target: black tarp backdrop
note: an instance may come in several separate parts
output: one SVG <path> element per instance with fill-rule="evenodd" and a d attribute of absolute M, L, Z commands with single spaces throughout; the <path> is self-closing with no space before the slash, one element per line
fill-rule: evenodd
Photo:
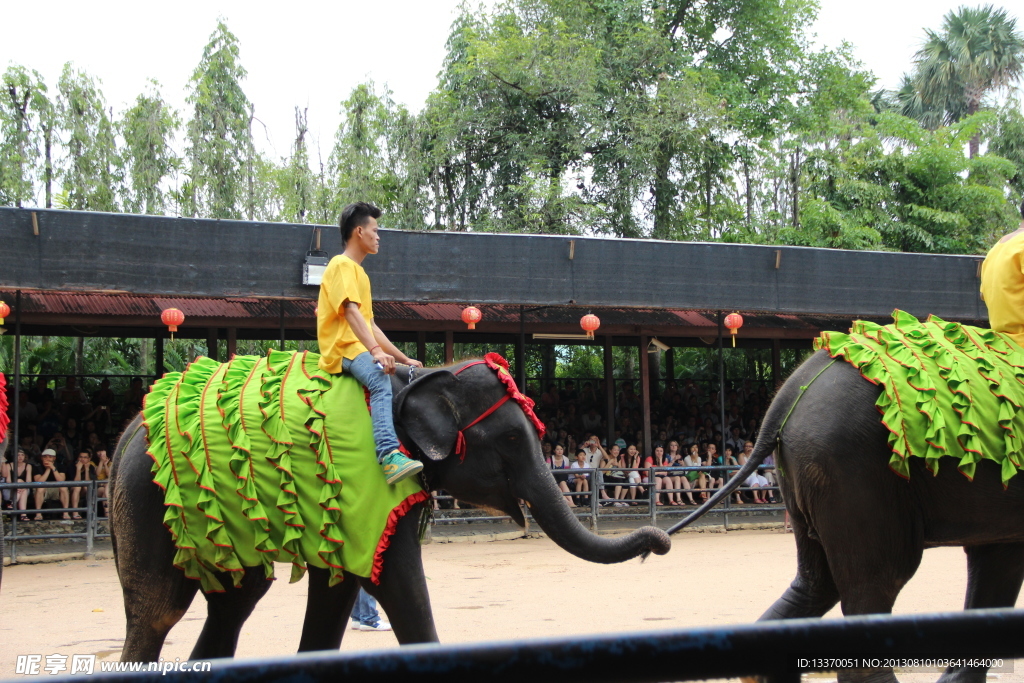
<path fill-rule="evenodd" d="M 980 256 L 952 256 L 707 243 L 475 233 L 454 233 L 384 230 L 381 255 L 366 260 L 376 300 L 391 301 L 601 306 L 756 311 L 874 317 L 885 316 L 897 307 L 919 316 L 931 313 L 952 320 L 985 320 L 988 315 L 978 293 Z M 127 292 L 139 294 L 226 297 L 314 298 L 316 288 L 301 285 L 302 264 L 315 226 L 64 211 L 0 208 L 0 239 L 5 252 L 0 271 L 0 288 Z M 321 247 L 332 255 L 342 250 L 337 228 L 323 225 Z"/>

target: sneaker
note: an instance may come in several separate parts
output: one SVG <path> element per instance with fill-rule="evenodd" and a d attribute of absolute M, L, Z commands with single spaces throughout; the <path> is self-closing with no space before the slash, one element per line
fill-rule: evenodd
<path fill-rule="evenodd" d="M 424 468 L 422 462 L 405 457 L 401 452 L 396 450 L 386 456 L 381 463 L 388 485 L 393 484 L 418 473 Z"/>
<path fill-rule="evenodd" d="M 614 502 L 614 507 L 625 507 L 629 506 L 625 503 L 619 502 L 615 503 Z"/>
<path fill-rule="evenodd" d="M 353 630 L 359 630 L 360 626 L 361 625 L 359 621 L 355 620 L 351 620 L 350 623 L 350 629 Z"/>
<path fill-rule="evenodd" d="M 381 632 L 386 631 L 391 631 L 392 628 L 389 622 L 381 619 L 374 625 L 362 624 L 358 624 L 357 630 L 364 631 L 377 631 Z"/>

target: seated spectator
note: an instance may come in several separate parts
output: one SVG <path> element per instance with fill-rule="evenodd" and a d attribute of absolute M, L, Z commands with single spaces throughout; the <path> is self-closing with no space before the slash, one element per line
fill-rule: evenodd
<path fill-rule="evenodd" d="M 624 462 L 625 468 L 628 470 L 626 474 L 629 485 L 629 498 L 635 501 L 638 489 L 642 496 L 646 493 L 645 488 L 640 484 L 647 480 L 644 475 L 640 470 L 642 466 L 641 456 L 636 446 L 632 445 L 627 447 Z"/>
<path fill-rule="evenodd" d="M 39 418 L 39 412 L 35 404 L 29 401 L 29 391 L 21 390 L 18 396 L 20 429 L 24 429 L 30 425 L 36 425 Z"/>
<path fill-rule="evenodd" d="M 577 494 L 583 494 L 590 492 L 589 473 L 578 472 L 573 474 L 572 487 Z M 576 459 L 570 465 L 570 469 L 575 470 L 583 470 L 588 469 L 587 458 L 588 456 L 587 451 L 581 448 L 576 451 Z M 576 495 L 576 505 L 585 505 L 587 501 L 587 496 L 582 495 Z"/>
<path fill-rule="evenodd" d="M 546 440 L 542 441 L 542 456 L 546 464 L 550 467 L 551 463 L 552 453 L 552 448 L 551 443 Z"/>
<path fill-rule="evenodd" d="M 43 406 L 44 402 L 49 401 L 53 402 L 55 397 L 53 392 L 48 386 L 48 378 L 44 376 L 38 376 L 34 386 L 29 392 L 28 400 L 39 408 Z"/>
<path fill-rule="evenodd" d="M 564 457 L 564 450 L 562 445 L 559 444 L 554 447 L 550 464 L 555 481 L 559 489 L 564 494 L 570 494 L 569 486 L 571 474 L 568 472 L 570 465 L 568 458 Z M 571 496 L 565 495 L 563 498 L 569 507 L 575 507 L 575 504 Z"/>
<path fill-rule="evenodd" d="M 46 444 L 46 448 L 54 451 L 56 458 L 56 466 L 59 471 L 67 476 L 73 476 L 74 471 L 75 455 L 78 449 L 72 450 L 64 438 L 63 433 L 58 431 Z"/>
<path fill-rule="evenodd" d="M 583 431 L 592 432 L 596 433 L 600 430 L 603 422 L 601 417 L 597 412 L 596 407 L 591 406 L 581 418 L 580 423 Z"/>
<path fill-rule="evenodd" d="M 559 393 L 556 385 L 552 383 L 548 385 L 547 391 L 541 394 L 540 401 L 541 408 L 545 410 L 553 410 L 558 406 L 559 400 Z"/>
<path fill-rule="evenodd" d="M 656 505 L 674 504 L 672 494 L 667 491 L 672 487 L 670 474 L 663 470 L 664 464 L 664 449 L 660 446 L 654 448 L 652 455 L 648 456 L 644 459 L 644 468 L 655 468 L 653 472 L 654 478 L 653 486 L 655 493 L 652 495 Z M 665 496 L 668 503 L 663 503 L 661 499 L 661 491 L 665 491 Z"/>
<path fill-rule="evenodd" d="M 108 484 L 106 483 L 110 478 L 112 463 L 108 457 L 106 449 L 102 448 L 96 451 L 97 460 L 95 464 L 97 481 L 104 482 L 97 486 L 97 494 L 99 498 L 103 499 L 103 517 L 109 517 L 107 496 L 108 494 Z"/>
<path fill-rule="evenodd" d="M 601 490 L 601 498 L 611 503 L 616 507 L 622 507 L 626 504 L 619 502 L 624 493 L 624 486 L 627 480 L 625 474 L 622 470 L 622 459 L 619 447 L 613 444 L 602 458 L 599 464 L 604 484 Z"/>
<path fill-rule="evenodd" d="M 680 483 L 683 488 L 697 490 L 702 500 L 706 500 L 708 496 L 707 491 L 707 476 L 705 472 L 700 470 L 687 470 L 680 479 Z M 688 451 L 687 455 L 681 457 L 681 465 L 685 467 L 700 467 L 704 465 L 699 454 L 699 448 L 698 444 L 691 444 Z M 691 504 L 695 504 L 692 494 L 688 490 L 687 495 Z"/>
<path fill-rule="evenodd" d="M 25 450 L 17 448 L 16 462 L 14 465 L 6 464 L 7 472 L 4 476 L 8 482 L 33 482 L 32 468 Z M 20 488 L 12 491 L 12 509 L 26 510 L 29 489 L 25 488 Z M 23 514 L 19 517 L 21 521 L 29 521 L 27 515 Z"/>
<path fill-rule="evenodd" d="M 73 376 L 66 377 L 65 385 L 57 394 L 57 401 L 60 406 L 62 416 L 76 418 L 80 417 L 84 414 L 87 401 L 84 391 L 77 384 L 77 378 Z"/>
<path fill-rule="evenodd" d="M 565 382 L 563 390 L 559 392 L 559 402 L 562 404 L 575 403 L 578 398 L 574 383 L 571 379 Z"/>
<path fill-rule="evenodd" d="M 693 496 L 690 492 L 690 482 L 686 472 L 679 469 L 672 469 L 672 487 L 677 489 L 676 500 L 680 506 L 683 504 L 683 496 L 685 496 L 690 505 L 696 505 L 693 501 Z M 665 461 L 668 467 L 678 468 L 687 466 L 682 453 L 679 449 L 679 441 L 673 439 L 666 444 Z"/>
<path fill-rule="evenodd" d="M 579 402 L 582 409 L 586 410 L 592 407 L 596 407 L 599 403 L 598 396 L 593 387 L 592 383 L 588 381 L 583 383 L 579 397 Z"/>
<path fill-rule="evenodd" d="M 114 393 L 110 388 L 110 383 L 109 379 L 103 379 L 99 389 L 93 393 L 91 404 L 93 408 L 108 408 L 113 406 L 116 397 Z"/>
<path fill-rule="evenodd" d="M 74 475 L 73 481 L 94 481 L 98 480 L 97 469 L 92 460 L 92 453 L 88 450 L 81 450 L 78 455 Z M 79 508 L 79 501 L 84 492 L 84 487 L 71 487 L 71 508 Z M 76 511 L 71 514 L 74 519 L 81 519 L 80 512 Z"/>
<path fill-rule="evenodd" d="M 37 425 L 39 434 L 44 443 L 48 441 L 61 427 L 61 417 L 52 400 L 45 400 L 39 411 L 39 416 Z"/>
<path fill-rule="evenodd" d="M 706 453 L 705 466 L 713 466 L 708 475 L 710 489 L 719 488 L 724 485 L 726 475 L 726 471 L 723 467 L 728 460 L 734 460 L 730 446 L 725 448 L 725 457 L 718 453 L 715 444 L 706 444 Z"/>
<path fill-rule="evenodd" d="M 584 440 L 580 445 L 579 450 L 583 450 L 586 455 L 586 468 L 596 469 L 606 453 L 597 436 L 593 434 L 588 433 L 584 435 Z"/>
<path fill-rule="evenodd" d="M 132 417 L 139 412 L 142 408 L 145 392 L 143 388 L 143 383 L 141 378 L 133 378 L 129 388 L 126 392 L 123 401 L 123 406 L 125 413 L 125 417 Z"/>
<path fill-rule="evenodd" d="M 51 482 L 62 482 L 66 480 L 65 474 L 59 471 L 55 464 L 57 454 L 53 449 L 47 448 L 41 453 L 41 472 L 34 477 L 34 481 L 38 483 Z M 59 500 L 62 508 L 68 508 L 69 499 L 67 487 L 55 488 L 36 488 L 35 493 L 35 509 L 41 509 L 45 501 Z M 36 513 L 35 520 L 43 520 L 42 513 Z M 69 512 L 63 512 L 63 519 L 70 519 Z"/>

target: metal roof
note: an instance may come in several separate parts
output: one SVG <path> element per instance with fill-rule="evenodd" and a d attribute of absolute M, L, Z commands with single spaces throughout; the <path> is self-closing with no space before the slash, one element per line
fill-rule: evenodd
<path fill-rule="evenodd" d="M 234 327 L 242 329 L 278 329 L 282 318 L 289 329 L 314 329 L 316 301 L 312 300 L 272 300 L 249 298 L 152 297 L 127 294 L 96 294 L 28 291 L 22 293 L 22 320 L 25 325 L 47 326 L 72 325 L 99 328 L 161 327 L 159 317 L 162 310 L 172 307 L 180 309 L 187 318 L 183 327 Z M 703 337 L 717 335 L 718 312 L 704 310 L 563 306 L 524 306 L 501 304 L 476 304 L 484 318 L 477 326 L 480 333 L 516 333 L 522 325 L 526 332 L 582 333 L 578 320 L 586 313 L 596 313 L 602 322 L 598 334 L 633 335 L 641 333 L 683 337 Z M 383 329 L 404 331 L 467 331 L 460 318 L 464 306 L 447 303 L 376 301 L 374 305 L 375 316 Z M 824 329 L 841 330 L 849 327 L 850 318 L 840 316 L 818 316 L 743 312 L 745 337 L 811 338 Z"/>

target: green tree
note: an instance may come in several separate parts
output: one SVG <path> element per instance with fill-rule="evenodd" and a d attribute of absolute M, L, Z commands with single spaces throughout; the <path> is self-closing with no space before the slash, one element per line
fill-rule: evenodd
<path fill-rule="evenodd" d="M 123 192 L 123 205 L 128 212 L 151 214 L 163 214 L 167 207 L 168 197 L 164 187 L 165 182 L 180 167 L 180 161 L 173 149 L 174 136 L 181 122 L 177 112 L 162 99 L 157 81 L 151 81 L 149 92 L 139 95 L 132 107 L 125 111 L 117 127 L 124 142 L 123 156 L 125 164 L 126 181 Z"/>
<path fill-rule="evenodd" d="M 914 81 L 914 91 L 924 109 L 944 111 L 946 123 L 952 123 L 979 111 L 987 93 L 1010 86 L 1024 72 L 1024 35 L 1016 29 L 1016 20 L 1009 18 L 1006 11 L 988 5 L 976 8 L 962 7 L 946 15 L 940 32 L 926 30 L 926 42 L 916 55 Z M 979 153 L 980 133 L 970 139 L 970 156 L 975 157 Z M 934 123 L 933 115 L 927 122 Z"/>
<path fill-rule="evenodd" d="M 222 20 L 217 25 L 189 82 L 187 102 L 193 107 L 192 117 L 187 124 L 187 143 L 186 152 L 189 180 L 178 194 L 184 214 L 214 218 L 238 218 L 254 210 L 253 194 L 257 170 L 251 128 L 254 109 L 240 85 L 247 73 L 240 63 L 239 42 Z"/>
<path fill-rule="evenodd" d="M 60 203 L 67 209 L 102 211 L 118 211 L 116 192 L 120 184 L 122 169 L 115 138 L 114 128 L 103 96 L 94 78 L 66 63 L 57 84 L 56 125 L 60 133 L 64 154 L 58 173 L 61 189 Z"/>
<path fill-rule="evenodd" d="M 40 74 L 18 65 L 11 64 L 1 79 L 3 92 L 0 96 L 0 203 L 21 207 L 24 202 L 32 202 L 35 198 L 35 186 L 36 178 L 45 174 L 47 169 L 42 152 L 45 146 L 43 135 L 44 127 L 48 133 L 52 128 L 52 110 L 47 94 L 47 88 Z"/>
<path fill-rule="evenodd" d="M 991 133 L 989 151 L 1010 161 L 1015 165 L 1015 170 L 1010 179 L 1012 204 L 1019 207 L 1024 199 L 1024 115 L 1021 102 L 1015 99 L 1011 99 L 999 110 L 995 125 Z"/>

